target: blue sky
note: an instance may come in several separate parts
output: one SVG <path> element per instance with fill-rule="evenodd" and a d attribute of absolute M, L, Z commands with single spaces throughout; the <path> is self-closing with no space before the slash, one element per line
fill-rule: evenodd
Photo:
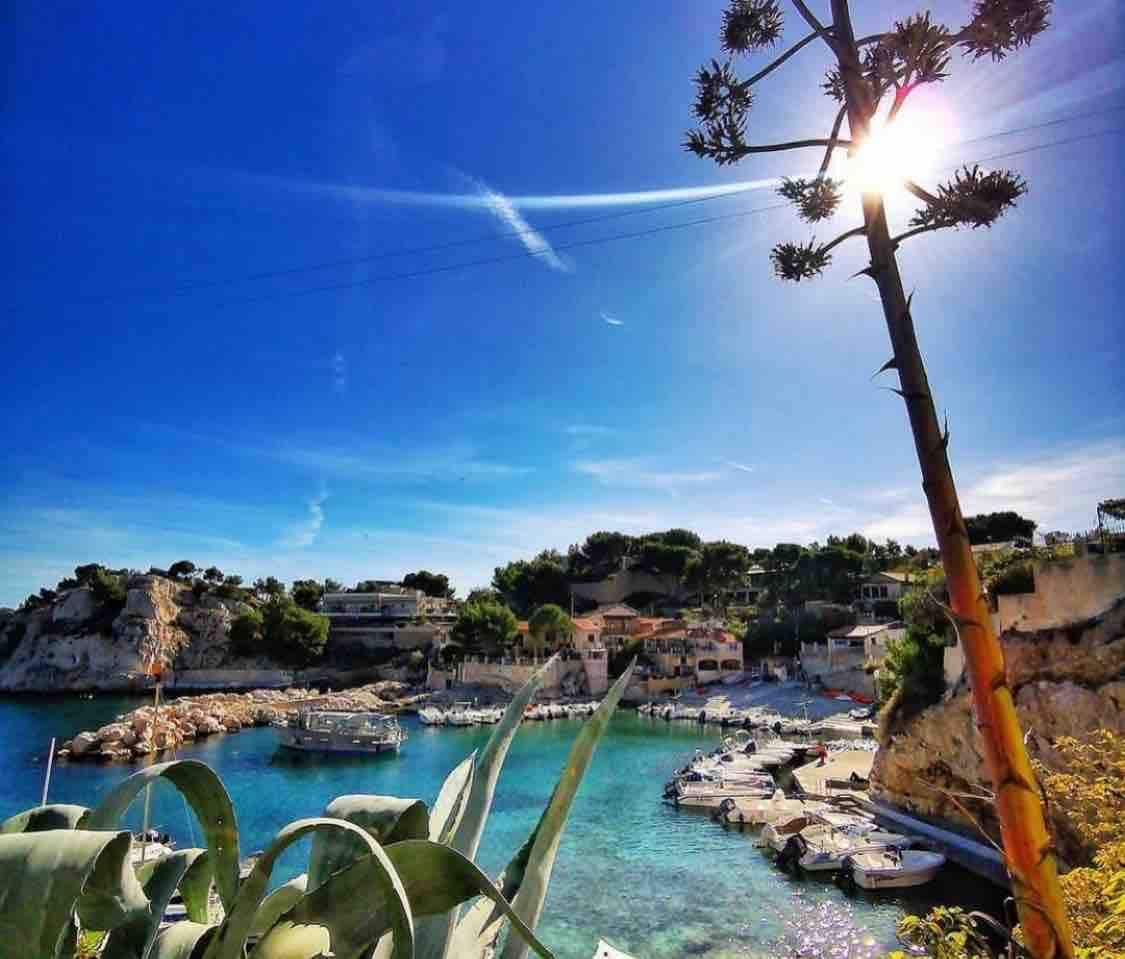
<path fill-rule="evenodd" d="M 447 571 L 462 590 L 487 582 L 494 565 L 610 527 L 635 532 L 677 525 L 759 546 L 857 529 L 920 544 L 931 541 L 902 403 L 868 378 L 890 351 L 872 286 L 849 278 L 863 263 L 858 245 L 846 244 L 820 282 L 786 286 L 770 276 L 769 247 L 810 232 L 792 213 L 755 182 L 816 167 L 809 153 L 762 156 L 722 170 L 683 151 L 695 69 L 717 53 L 721 3 L 437 3 L 50 5 L 16 2 L 9 8 L 3 121 L 5 374 L 0 381 L 0 604 L 12 604 L 85 561 L 145 568 L 187 558 L 248 576 L 391 577 L 421 566 Z M 1088 529 L 1097 499 L 1125 493 L 1125 394 L 1120 167 L 1125 143 L 1125 14 L 1110 1 L 1059 5 L 1052 31 L 1005 63 L 955 61 L 952 80 L 918 100 L 921 115 L 945 118 L 930 184 L 958 163 L 1034 148 L 1007 160 L 1032 186 L 1020 209 L 989 230 L 929 235 L 905 245 L 900 259 L 940 410 L 947 413 L 965 511 L 1018 508 L 1049 528 Z M 825 135 L 834 110 L 818 89 L 826 58 L 813 44 L 760 85 L 752 125 L 754 141 Z M 672 207 L 621 194 L 714 187 L 749 182 L 737 195 Z M 863 2 L 856 29 L 870 33 L 918 9 L 913 2 Z M 936 17 L 960 26 L 969 3 L 932 3 Z M 821 238 L 859 222 L 854 196 Z M 887 198 L 896 223 L 913 207 L 897 192 Z"/>

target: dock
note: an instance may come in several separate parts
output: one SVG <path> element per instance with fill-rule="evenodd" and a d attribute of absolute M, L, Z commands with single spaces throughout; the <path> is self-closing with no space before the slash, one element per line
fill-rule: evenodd
<path fill-rule="evenodd" d="M 854 774 L 865 780 L 869 779 L 875 756 L 874 752 L 863 750 L 847 750 L 829 754 L 822 766 L 817 759 L 794 770 L 793 777 L 804 793 L 821 796 L 829 796 L 847 794 L 863 795 L 864 794 L 841 784 L 849 782 Z"/>

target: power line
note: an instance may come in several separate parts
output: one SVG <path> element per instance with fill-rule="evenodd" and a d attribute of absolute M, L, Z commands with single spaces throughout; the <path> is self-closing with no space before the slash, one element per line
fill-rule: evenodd
<path fill-rule="evenodd" d="M 208 281 L 166 288 L 74 300 L 77 305 L 93 305 L 124 300 L 182 296 L 233 284 L 280 278 L 348 266 L 354 266 L 394 257 L 430 253 L 476 243 L 524 237 L 521 230 L 339 260 L 306 266 L 260 272 L 237 278 Z M 551 251 L 544 250 L 500 255 L 455 263 L 300 289 L 218 301 L 215 306 L 239 305 L 353 289 L 385 282 L 409 279 L 547 255 Z M 786 207 L 789 203 L 775 203 L 767 206 L 658 226 L 643 230 L 553 245 L 553 251 L 563 251 L 627 239 L 637 239 L 665 232 L 759 214 Z M 699 197 L 599 215 L 537 228 L 543 232 L 586 225 L 742 195 L 747 190 L 737 189 Z M 1120 111 L 1125 105 L 1114 107 L 997 132 L 962 142 L 975 143 Z M 980 163 L 1003 159 L 1071 143 L 1125 131 L 1121 129 L 1110 129 L 1075 136 L 967 161 Z"/>
<path fill-rule="evenodd" d="M 220 301 L 212 306 L 243 305 L 362 288 L 380 283 L 411 279 L 478 267 L 518 261 L 548 255 L 548 250 L 528 251 L 397 273 L 383 274 L 361 280 L 330 284 L 293 291 L 283 291 L 251 297 Z M 551 248 L 556 253 L 584 247 L 625 240 L 638 239 L 676 230 L 711 224 L 769 212 L 791 206 L 787 201 L 754 208 L 653 227 L 643 230 L 557 244 Z M 964 162 L 971 163 L 982 163 L 1021 155 L 1102 136 L 1125 133 L 1124 127 L 1066 138 Z"/>

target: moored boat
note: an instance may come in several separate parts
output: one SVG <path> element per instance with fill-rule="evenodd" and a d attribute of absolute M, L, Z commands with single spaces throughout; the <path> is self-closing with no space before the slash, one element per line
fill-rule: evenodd
<path fill-rule="evenodd" d="M 846 884 L 849 876 L 856 886 L 868 890 L 910 887 L 925 884 L 934 878 L 945 862 L 945 856 L 940 853 L 923 850 L 901 849 L 892 847 L 882 850 L 871 850 L 850 855 L 843 860 L 841 877 Z"/>
<path fill-rule="evenodd" d="M 303 710 L 287 725 L 277 727 L 280 746 L 298 751 L 371 754 L 398 751 L 406 736 L 395 716 L 381 713 Z"/>

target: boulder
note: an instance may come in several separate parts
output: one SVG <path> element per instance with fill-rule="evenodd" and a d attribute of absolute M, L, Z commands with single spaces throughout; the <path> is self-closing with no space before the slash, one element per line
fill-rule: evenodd
<path fill-rule="evenodd" d="M 139 736 L 131 727 L 126 729 L 122 736 L 120 738 L 121 745 L 125 747 L 131 747 L 139 741 Z"/>
<path fill-rule="evenodd" d="M 101 727 L 97 732 L 98 739 L 104 744 L 118 741 L 123 738 L 128 728 L 123 724 L 114 723 Z"/>
<path fill-rule="evenodd" d="M 151 755 L 154 750 L 152 743 L 146 739 L 142 739 L 133 744 L 131 748 L 131 752 L 133 756 L 138 758 Z"/>
<path fill-rule="evenodd" d="M 93 750 L 97 745 L 99 741 L 97 735 L 91 732 L 85 731 L 80 733 L 72 740 L 70 748 L 73 754 L 80 757 L 85 755 Z"/>

